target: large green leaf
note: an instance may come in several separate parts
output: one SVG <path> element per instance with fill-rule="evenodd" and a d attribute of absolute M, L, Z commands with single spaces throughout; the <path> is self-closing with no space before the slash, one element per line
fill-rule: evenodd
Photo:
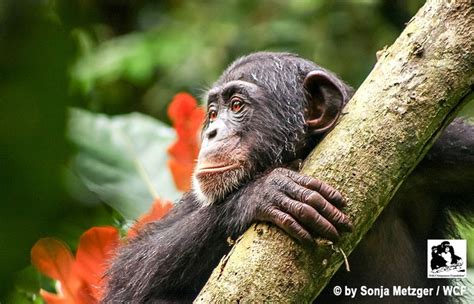
<path fill-rule="evenodd" d="M 158 121 L 145 115 L 137 113 L 115 116 L 107 116 L 103 114 L 97 114 L 78 109 L 71 109 L 70 114 L 68 136 L 78 148 L 78 153 L 73 162 L 73 170 L 89 190 L 97 194 L 101 199 L 123 215 L 127 219 L 133 219 L 147 211 L 153 201 L 157 197 L 173 200 L 178 198 L 180 194 L 174 184 L 167 165 L 167 148 L 175 138 L 175 133 L 173 129 Z"/>

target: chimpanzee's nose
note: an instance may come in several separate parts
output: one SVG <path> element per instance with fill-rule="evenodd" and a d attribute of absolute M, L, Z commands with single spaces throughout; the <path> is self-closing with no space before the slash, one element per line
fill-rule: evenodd
<path fill-rule="evenodd" d="M 217 128 L 213 128 L 213 129 L 207 131 L 206 134 L 207 139 L 210 140 L 214 138 L 215 136 L 216 138 L 217 132 Z"/>

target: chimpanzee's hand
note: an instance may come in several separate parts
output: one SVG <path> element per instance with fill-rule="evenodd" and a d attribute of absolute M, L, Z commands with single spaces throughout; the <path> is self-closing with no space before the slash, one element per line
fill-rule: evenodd
<path fill-rule="evenodd" d="M 339 237 L 339 231 L 352 231 L 352 225 L 348 217 L 335 207 L 344 207 L 346 204 L 341 194 L 333 188 L 321 181 L 284 168 L 277 168 L 254 182 L 251 202 L 256 208 L 256 220 L 265 221 L 273 223 L 295 238 L 303 242 L 313 241 L 312 237 L 321 237 L 336 241 Z"/>

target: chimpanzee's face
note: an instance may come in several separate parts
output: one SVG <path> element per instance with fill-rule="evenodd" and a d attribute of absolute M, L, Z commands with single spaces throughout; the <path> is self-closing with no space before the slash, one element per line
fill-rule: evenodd
<path fill-rule="evenodd" d="M 265 156 L 256 157 L 251 154 L 259 153 L 255 146 L 264 141 L 268 134 L 275 125 L 270 107 L 266 104 L 265 90 L 253 83 L 240 80 L 232 80 L 221 85 L 217 85 L 208 92 L 207 117 L 202 133 L 201 148 L 194 176 L 194 188 L 202 200 L 211 203 L 216 201 L 240 185 L 257 171 L 258 163 L 257 159 L 263 160 Z"/>
<path fill-rule="evenodd" d="M 207 95 L 207 117 L 202 133 L 202 144 L 193 178 L 193 189 L 201 202 L 210 203 L 217 202 L 255 176 L 271 167 L 279 167 L 305 155 L 311 147 L 310 135 L 326 133 L 334 124 L 341 110 L 345 96 L 344 91 L 339 80 L 323 70 L 317 70 L 315 65 L 290 54 L 264 53 L 256 53 L 234 62 L 222 75 Z"/>

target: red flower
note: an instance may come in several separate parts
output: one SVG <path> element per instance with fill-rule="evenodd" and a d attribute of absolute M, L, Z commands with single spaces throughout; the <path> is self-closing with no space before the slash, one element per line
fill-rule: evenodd
<path fill-rule="evenodd" d="M 168 213 L 173 206 L 172 202 L 166 201 L 161 201 L 160 199 L 156 199 L 153 203 L 151 208 L 146 214 L 142 215 L 132 227 L 128 230 L 127 237 L 131 238 L 132 237 L 136 236 L 139 231 L 148 223 L 159 219 Z"/>
<path fill-rule="evenodd" d="M 43 274 L 57 281 L 56 294 L 40 289 L 40 295 L 49 304 L 97 304 L 100 300 L 106 283 L 104 275 L 111 258 L 120 244 L 118 228 L 113 227 L 93 227 L 82 234 L 79 243 L 75 258 L 67 245 L 63 242 L 54 238 L 44 238 L 35 243 L 31 251 L 31 262 Z M 128 237 L 133 237 L 148 223 L 160 219 L 172 208 L 172 203 L 168 201 L 161 201 L 156 199 L 149 212 L 142 216 L 128 231 Z"/>
<path fill-rule="evenodd" d="M 191 187 L 191 178 L 199 150 L 200 141 L 199 134 L 204 118 L 205 113 L 203 108 L 197 106 L 197 101 L 190 95 L 186 93 L 178 93 L 173 99 L 168 108 L 168 115 L 173 122 L 173 126 L 176 130 L 178 137 L 176 141 L 172 144 L 168 150 L 170 157 L 168 164 L 173 176 L 174 181 L 178 189 L 182 191 L 188 191 Z"/>
<path fill-rule="evenodd" d="M 58 282 L 56 289 L 57 294 L 51 293 L 44 290 L 40 290 L 40 294 L 47 303 L 52 304 L 67 304 L 72 303 L 81 304 L 98 303 L 101 297 L 104 273 L 107 263 L 113 254 L 119 243 L 119 234 L 117 229 L 113 227 L 93 227 L 85 232 L 81 237 L 75 259 L 70 250 L 64 242 L 53 238 L 44 238 L 39 240 L 33 247 L 31 251 L 31 260 L 33 265 L 42 273 Z"/>

